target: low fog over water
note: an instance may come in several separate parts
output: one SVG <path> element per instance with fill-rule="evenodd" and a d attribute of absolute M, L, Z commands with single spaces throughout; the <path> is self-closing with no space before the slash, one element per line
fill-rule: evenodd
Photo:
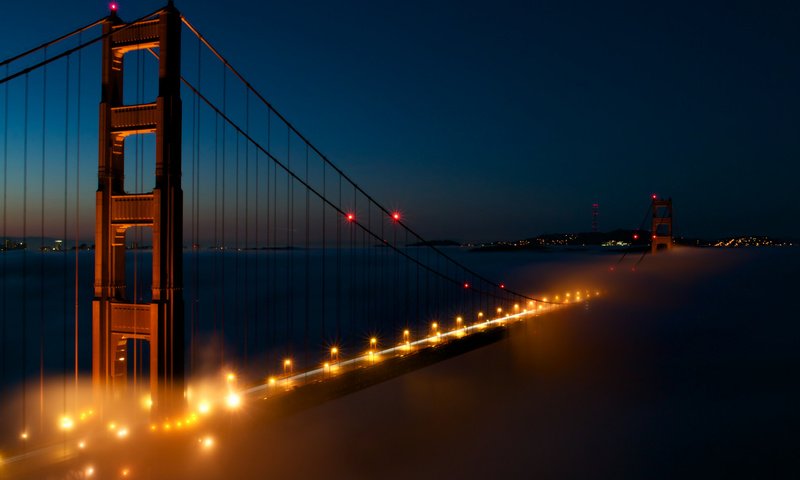
<path fill-rule="evenodd" d="M 295 414 L 261 422 L 266 403 L 251 402 L 173 443 L 150 436 L 112 450 L 102 458 L 81 457 L 72 466 L 93 465 L 113 479 L 122 465 L 130 465 L 131 478 L 569 478 L 786 477 L 797 471 L 796 440 L 800 417 L 797 411 L 800 389 L 793 376 L 800 365 L 795 303 L 800 253 L 797 249 L 724 250 L 680 248 L 646 259 L 633 270 L 638 254 L 618 264 L 619 256 L 594 252 L 465 254 L 468 260 L 494 276 L 531 293 L 555 293 L 577 288 L 596 288 L 602 294 L 588 302 L 542 316 L 510 328 L 509 338 Z M 206 435 L 213 437 L 213 448 L 199 449 Z"/>

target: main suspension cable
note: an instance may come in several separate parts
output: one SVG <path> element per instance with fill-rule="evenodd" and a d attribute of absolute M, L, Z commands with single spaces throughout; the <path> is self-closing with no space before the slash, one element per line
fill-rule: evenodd
<path fill-rule="evenodd" d="M 269 102 L 243 77 L 199 31 L 186 17 L 181 15 L 182 21 L 224 65 L 229 70 L 273 113 L 301 140 L 305 143 L 327 164 L 352 185 L 360 193 L 373 203 L 386 215 L 391 216 L 391 212 L 378 202 L 339 168 L 311 142 Z M 403 222 L 397 223 L 410 232 L 417 240 L 466 272 L 496 287 L 501 288 L 499 283 L 491 280 L 483 276 L 462 264 L 429 242 L 425 241 L 420 235 Z M 508 289 L 503 288 L 505 294 L 515 295 L 530 300 L 543 301 Z"/>
<path fill-rule="evenodd" d="M 45 49 L 71 37 L 77 35 L 102 23 L 107 17 L 103 17 L 95 21 L 50 41 L 44 43 L 38 46 L 0 62 L 0 66 L 6 66 L 40 50 Z"/>
<path fill-rule="evenodd" d="M 323 196 L 315 188 L 308 184 L 279 159 L 269 152 L 257 141 L 234 122 L 230 117 L 217 107 L 195 87 L 183 77 L 182 82 L 235 131 L 270 158 L 274 164 L 280 167 L 290 177 L 302 185 L 317 197 L 321 199 L 340 214 L 346 218 L 347 212 Z M 368 230 L 365 225 L 354 217 L 351 224 L 360 228 L 375 239 L 392 249 L 399 254 L 412 261 L 415 261 L 410 255 L 383 239 L 376 233 Z M 420 265 L 432 274 L 455 284 L 461 284 L 461 279 L 452 278 L 445 275 L 438 269 L 434 269 L 428 265 Z M 494 298 L 504 298 L 504 295 L 511 295 L 544 303 L 557 303 L 559 302 L 547 301 L 503 289 L 503 295 L 494 294 Z M 490 284 L 495 285 L 489 280 L 484 278 L 475 272 L 475 276 Z M 455 262 L 459 267 L 471 272 L 460 264 Z M 287 232 L 287 240 L 291 240 L 290 232 Z M 223 167 L 223 191 L 225 185 Z M 291 229 L 291 225 L 287 218 L 287 224 Z M 351 244 L 354 239 L 351 235 Z M 451 258 L 445 255 L 445 259 Z M 223 218 L 224 216 L 224 205 L 223 207 Z M 433 250 L 438 253 L 438 250 Z"/>
<path fill-rule="evenodd" d="M 96 37 L 89 41 L 67 50 L 59 54 L 37 63 L 21 70 L 13 74 L 8 75 L 0 80 L 0 85 L 29 73 L 48 64 L 77 52 L 106 38 L 132 27 L 138 23 L 160 14 L 164 9 L 160 9 L 152 13 L 143 16 L 135 20 L 109 32 Z"/>

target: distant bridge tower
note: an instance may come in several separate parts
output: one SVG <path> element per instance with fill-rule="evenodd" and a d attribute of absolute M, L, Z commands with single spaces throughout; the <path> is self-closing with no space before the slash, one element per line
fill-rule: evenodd
<path fill-rule="evenodd" d="M 102 90 L 99 116 L 99 150 L 98 189 L 96 194 L 95 275 L 93 310 L 93 384 L 95 393 L 100 395 L 119 394 L 126 388 L 128 356 L 125 349 L 129 339 L 150 341 L 150 390 L 154 414 L 163 416 L 180 409 L 184 403 L 184 321 L 182 253 L 183 197 L 181 186 L 181 143 L 180 52 L 181 16 L 171 3 L 155 18 L 127 25 L 112 12 L 103 25 Z M 126 299 L 125 270 L 126 229 L 143 226 L 152 228 L 152 302 L 148 304 L 133 304 Z M 159 53 L 159 92 L 153 104 L 123 105 L 123 57 L 128 52 L 151 48 Z M 124 142 L 129 135 L 156 134 L 156 162 L 154 189 L 149 193 L 129 193 L 124 190 Z"/>
<path fill-rule="evenodd" d="M 596 202 L 592 204 L 592 232 L 598 232 L 599 230 L 599 204 L 600 203 Z"/>
<path fill-rule="evenodd" d="M 652 195 L 652 226 L 651 231 L 652 235 L 651 248 L 652 254 L 660 250 L 670 249 L 673 247 L 672 232 L 672 223 L 673 215 L 672 202 L 671 198 L 667 199 L 658 199 L 656 195 Z"/>

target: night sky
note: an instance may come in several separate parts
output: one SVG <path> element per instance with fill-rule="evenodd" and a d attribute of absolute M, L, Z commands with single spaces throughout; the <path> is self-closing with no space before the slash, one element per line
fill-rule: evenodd
<path fill-rule="evenodd" d="M 795 201 L 800 155 L 800 33 L 800 3 L 708 2 L 629 2 L 383 2 L 261 2 L 186 0 L 176 5 L 281 112 L 361 186 L 387 207 L 402 209 L 408 222 L 426 237 L 466 240 L 511 239 L 558 231 L 588 231 L 591 227 L 591 203 L 600 202 L 600 229 L 637 228 L 652 192 L 674 199 L 676 235 L 711 237 L 745 233 L 800 237 L 800 208 Z M 5 2 L 0 20 L 0 55 L 3 59 L 106 14 L 108 2 L 43 0 L 36 2 Z M 120 1 L 120 16 L 129 20 L 160 7 L 163 1 Z"/>

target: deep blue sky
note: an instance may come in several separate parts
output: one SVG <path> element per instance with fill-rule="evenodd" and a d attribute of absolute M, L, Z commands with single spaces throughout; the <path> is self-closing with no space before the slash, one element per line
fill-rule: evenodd
<path fill-rule="evenodd" d="M 467 240 L 522 237 L 553 231 L 586 231 L 591 226 L 591 203 L 600 201 L 601 229 L 637 227 L 651 192 L 674 197 L 677 235 L 710 236 L 744 233 L 800 236 L 800 208 L 795 201 L 800 158 L 800 4 L 653 2 L 380 2 L 252 2 L 177 1 L 177 6 L 284 115 L 364 188 L 385 205 L 402 209 L 411 225 L 426 236 Z M 42 1 L 5 4 L 0 22 L 2 59 L 105 14 L 107 1 Z M 120 1 L 122 17 L 130 20 L 162 5 L 163 1 Z"/>

